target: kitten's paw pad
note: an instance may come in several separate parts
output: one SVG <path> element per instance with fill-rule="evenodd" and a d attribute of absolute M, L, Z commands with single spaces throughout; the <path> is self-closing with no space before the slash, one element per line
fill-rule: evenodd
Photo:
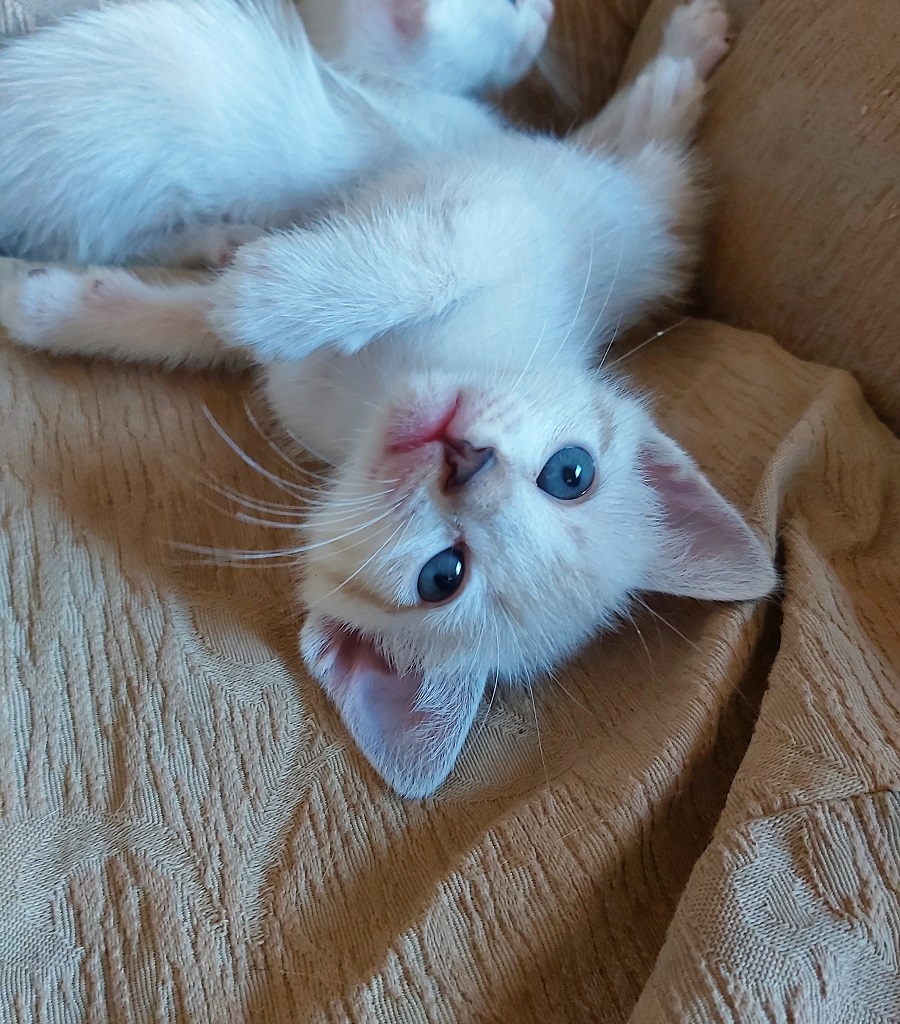
<path fill-rule="evenodd" d="M 674 10 L 666 27 L 662 54 L 677 59 L 691 60 L 701 78 L 706 78 L 723 58 L 729 50 L 728 30 L 729 26 L 728 16 L 719 0 L 690 0 L 692 1 Z"/>

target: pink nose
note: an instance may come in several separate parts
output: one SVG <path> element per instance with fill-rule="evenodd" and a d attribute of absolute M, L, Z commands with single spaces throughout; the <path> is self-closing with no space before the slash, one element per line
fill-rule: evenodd
<path fill-rule="evenodd" d="M 444 450 L 444 461 L 448 471 L 443 482 L 443 489 L 448 490 L 461 487 L 467 483 L 479 472 L 494 460 L 494 450 L 490 447 L 476 448 L 468 440 L 454 438 L 444 435 L 441 439 Z"/>

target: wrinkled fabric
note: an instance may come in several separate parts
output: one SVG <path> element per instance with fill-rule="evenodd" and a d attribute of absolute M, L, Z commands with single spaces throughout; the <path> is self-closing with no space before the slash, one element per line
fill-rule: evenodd
<path fill-rule="evenodd" d="M 713 1021 L 790 1019 L 878 1021 L 898 999 L 898 799 L 897 600 L 900 443 L 874 418 L 848 375 L 797 361 L 766 338 L 695 320 L 622 360 L 670 430 L 780 554 L 782 594 L 761 604 L 718 605 L 651 597 L 618 632 L 595 641 L 557 678 L 486 701 L 457 770 L 432 802 L 405 802 L 388 791 L 360 756 L 299 660 L 290 557 L 269 568 L 213 565 L 174 544 L 275 551 L 292 543 L 284 531 L 238 521 L 235 505 L 204 482 L 270 502 L 285 496 L 228 448 L 210 419 L 270 473 L 301 480 L 254 427 L 246 406 L 260 414 L 250 378 L 165 373 L 22 352 L 0 340 L 0 407 L 3 411 L 0 493 L 0 709 L 0 1017 L 26 1021 L 369 1021 L 374 1020 Z"/>
<path fill-rule="evenodd" d="M 783 578 L 779 593 L 759 604 L 715 605 L 647 595 L 617 632 L 597 639 L 553 679 L 486 699 L 457 769 L 432 801 L 406 802 L 389 792 L 359 754 L 298 657 L 293 555 L 275 555 L 270 566 L 215 563 L 184 546 L 276 552 L 293 544 L 291 532 L 238 519 L 240 497 L 284 503 L 285 493 L 233 451 L 220 430 L 268 473 L 301 482 L 309 468 L 286 463 L 248 376 L 172 373 L 21 352 L 0 337 L 0 1022 L 44 1022 L 485 1022 L 649 1024 L 816 1021 L 832 1024 L 886 1024 L 900 1015 L 900 613 L 900 443 L 878 420 L 847 373 L 795 359 L 801 323 L 813 357 L 880 346 L 884 367 L 896 354 L 895 334 L 878 334 L 894 296 L 875 289 L 891 221 L 878 226 L 860 192 L 818 191 L 809 216 L 848 196 L 865 211 L 867 256 L 813 266 L 799 294 L 782 272 L 759 276 L 775 245 L 766 202 L 745 206 L 737 133 L 727 125 L 726 89 L 761 123 L 801 95 L 787 82 L 757 114 L 747 80 L 715 85 L 707 143 L 729 199 L 717 207 L 712 252 L 705 276 L 711 309 L 740 322 L 741 263 L 756 252 L 745 282 L 746 324 L 776 295 L 775 341 L 709 321 L 690 321 L 648 345 L 612 355 L 650 398 L 664 427 L 689 450 L 771 547 Z M 772 9 L 796 26 L 781 0 L 740 0 L 748 32 L 730 59 L 749 71 L 790 56 L 762 21 Z M 64 0 L 0 0 L 0 32 L 22 31 L 64 12 Z M 615 42 L 617 68 L 641 4 L 613 4 L 601 38 Z M 578 58 L 604 19 L 562 4 Z M 777 194 L 780 151 L 787 181 L 791 150 L 761 147 L 752 169 Z M 851 175 L 862 156 L 849 152 L 820 172 Z M 578 79 L 602 93 L 609 62 Z M 732 234 L 749 215 L 760 242 Z M 802 312 L 809 293 L 821 303 L 818 321 Z M 852 273 L 841 308 L 833 281 Z M 0 260 L 0 283 L 23 266 Z M 810 22 L 834 36 L 834 16 Z"/>

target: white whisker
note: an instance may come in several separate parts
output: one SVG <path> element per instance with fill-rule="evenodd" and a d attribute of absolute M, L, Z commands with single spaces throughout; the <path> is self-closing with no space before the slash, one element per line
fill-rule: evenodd
<path fill-rule="evenodd" d="M 364 570 L 391 541 L 401 531 L 405 532 L 410 526 L 412 519 L 407 519 L 397 526 L 394 530 L 364 562 L 348 577 L 344 581 L 320 598 L 313 604 L 309 607 L 316 607 L 323 601 L 339 591 Z M 384 530 L 376 532 L 376 537 L 380 535 Z"/>
<path fill-rule="evenodd" d="M 235 454 L 251 468 L 274 484 L 278 489 L 288 493 L 295 494 L 303 491 L 302 487 L 285 480 L 263 467 L 239 446 L 216 420 L 208 406 L 204 404 L 202 408 L 207 419 L 220 437 Z"/>
<path fill-rule="evenodd" d="M 647 345 L 686 323 L 689 318 L 685 317 L 666 328 L 658 331 L 609 364 L 609 368 L 614 367 L 626 359 L 631 357 L 638 351 Z"/>
<path fill-rule="evenodd" d="M 666 626 L 692 648 L 699 651 L 699 646 L 685 635 L 661 615 L 652 608 L 644 601 L 638 597 L 634 599 L 651 615 Z"/>

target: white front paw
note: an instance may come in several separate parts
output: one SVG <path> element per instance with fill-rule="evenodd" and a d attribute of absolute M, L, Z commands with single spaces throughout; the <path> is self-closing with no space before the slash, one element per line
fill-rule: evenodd
<path fill-rule="evenodd" d="M 29 271 L 4 283 L 0 288 L 0 322 L 14 341 L 23 346 L 39 349 L 45 348 L 61 326 L 74 316 L 82 303 L 85 288 L 90 286 L 90 280 L 63 268 L 54 267 Z"/>

